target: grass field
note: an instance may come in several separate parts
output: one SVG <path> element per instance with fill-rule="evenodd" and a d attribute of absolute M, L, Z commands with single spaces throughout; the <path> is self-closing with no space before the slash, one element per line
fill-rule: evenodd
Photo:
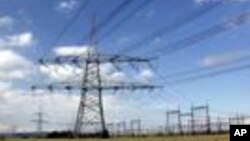
<path fill-rule="evenodd" d="M 173 137 L 147 137 L 129 138 L 120 138 L 104 139 L 107 141 L 229 141 L 229 136 L 227 135 L 212 135 L 208 136 L 204 135 L 205 136 L 191 136 Z M 7 139 L 4 141 L 103 141 L 100 139 Z"/>

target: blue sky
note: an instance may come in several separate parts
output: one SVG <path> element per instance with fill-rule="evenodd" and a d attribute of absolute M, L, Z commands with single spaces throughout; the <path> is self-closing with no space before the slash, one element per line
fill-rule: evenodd
<path fill-rule="evenodd" d="M 76 12 L 83 0 L 4 0 L 0 0 L 0 44 L 2 60 L 0 63 L 1 90 L 5 92 L 7 96 L 1 95 L 6 103 L 7 100 L 6 109 L 7 113 L 2 113 L 0 119 L 0 124 L 6 125 L 19 124 L 29 127 L 33 125 L 27 121 L 27 115 L 31 114 L 37 109 L 33 108 L 26 116 L 18 112 L 12 113 L 8 112 L 17 110 L 13 105 L 18 104 L 22 105 L 25 98 L 20 98 L 19 102 L 13 104 L 10 97 L 16 93 L 28 93 L 25 89 L 26 85 L 39 79 L 46 74 L 39 74 L 35 73 L 38 67 L 36 64 L 37 59 L 41 57 L 51 55 L 54 50 L 59 47 L 80 47 L 87 44 L 87 40 L 82 40 L 89 32 L 91 26 L 92 16 L 95 12 L 97 23 L 101 22 L 122 0 L 109 0 L 105 1 L 95 0 L 91 0 L 78 18 L 57 43 L 54 47 L 51 45 L 62 29 Z M 163 50 L 173 43 L 209 28 L 219 23 L 222 23 L 240 14 L 250 12 L 250 3 L 248 0 L 242 1 L 232 0 L 225 0 L 222 4 L 211 11 L 176 30 L 157 38 L 153 39 L 139 48 L 134 47 L 134 51 L 126 52 L 126 54 L 137 55 L 143 57 L 150 55 L 145 53 L 152 52 L 156 49 L 163 49 L 162 54 L 154 64 L 159 71 L 164 75 L 195 69 L 196 68 L 218 66 L 236 61 L 245 56 L 250 56 L 250 40 L 249 42 L 250 29 L 249 22 L 193 45 L 181 51 L 170 54 Z M 192 103 L 198 105 L 208 102 L 212 108 L 211 112 L 216 115 L 222 111 L 228 114 L 237 112 L 248 113 L 249 99 L 250 69 L 218 76 L 185 83 L 175 84 L 170 87 L 164 82 L 159 84 L 165 86 L 165 90 L 158 90 L 151 94 L 145 93 L 136 93 L 131 96 L 129 94 L 123 95 L 107 96 L 107 117 L 113 117 L 112 120 L 119 120 L 136 117 L 144 117 L 149 120 L 154 121 L 164 121 L 164 113 L 166 109 L 171 109 L 179 105 L 185 110 L 188 110 Z M 98 48 L 101 52 L 108 53 L 117 53 L 121 50 L 132 45 L 157 30 L 167 26 L 179 19 L 186 16 L 194 11 L 203 9 L 216 3 L 212 0 L 171 0 L 167 1 L 159 0 L 154 0 L 138 11 L 129 19 L 122 24 L 120 28 L 110 35 L 105 34 L 121 19 L 131 10 L 143 1 L 134 1 L 113 20 L 106 26 L 100 29 L 96 38 L 104 36 L 104 39 L 98 41 Z M 73 106 L 69 104 L 68 110 L 73 113 L 66 115 L 68 120 L 73 116 L 74 111 Z M 123 103 L 113 110 L 111 105 L 113 101 Z M 123 113 L 112 115 L 112 110 L 118 112 L 122 109 L 126 109 L 127 113 Z M 16 120 L 13 116 L 18 116 L 23 117 L 23 120 Z M 53 113 L 52 107 L 49 107 L 48 113 Z M 157 72 L 152 72 L 156 78 Z M 12 117 L 12 120 L 8 120 L 7 117 Z M 146 112 L 150 109 L 152 113 Z M 130 110 L 136 107 L 139 109 Z M 170 78 L 168 82 L 173 82 Z M 62 100 L 67 101 L 67 97 Z M 30 98 L 34 103 L 34 99 Z M 141 105 L 149 105 L 144 107 Z"/>

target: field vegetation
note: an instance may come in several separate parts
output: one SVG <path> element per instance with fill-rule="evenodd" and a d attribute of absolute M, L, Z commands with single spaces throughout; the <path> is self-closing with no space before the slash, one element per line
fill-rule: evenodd
<path fill-rule="evenodd" d="M 5 139 L 4 141 L 100 141 L 104 140 L 109 141 L 229 141 L 229 135 L 201 135 L 197 136 L 183 136 L 165 137 L 122 137 L 118 138 L 102 139 L 33 139 L 35 138 L 29 139 Z M 0 140 L 2 141 L 4 140 Z"/>

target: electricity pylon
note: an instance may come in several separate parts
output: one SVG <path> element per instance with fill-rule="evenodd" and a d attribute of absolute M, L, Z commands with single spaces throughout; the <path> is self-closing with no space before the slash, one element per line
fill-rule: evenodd
<path fill-rule="evenodd" d="M 82 128 L 85 127 L 85 130 L 88 126 L 90 128 L 87 130 L 93 130 L 98 133 L 104 138 L 109 137 L 109 134 L 106 125 L 104 113 L 103 100 L 103 92 L 113 90 L 113 91 L 126 90 L 134 91 L 135 90 L 142 90 L 146 89 L 151 90 L 155 88 L 160 88 L 160 86 L 151 85 L 139 82 L 126 82 L 126 81 L 110 83 L 112 80 L 104 80 L 101 73 L 101 65 L 108 63 L 114 65 L 117 69 L 121 69 L 118 65 L 125 64 L 129 64 L 133 67 L 130 68 L 137 68 L 138 64 L 146 64 L 150 66 L 150 61 L 155 58 L 147 58 L 135 57 L 119 55 L 108 55 L 99 53 L 95 47 L 97 43 L 95 38 L 97 30 L 95 25 L 95 21 L 93 21 L 93 27 L 91 30 L 90 41 L 90 46 L 94 48 L 94 51 L 89 50 L 84 54 L 80 55 L 58 56 L 54 58 L 44 58 L 39 60 L 40 64 L 44 65 L 48 63 L 57 64 L 61 65 L 64 63 L 83 67 L 83 76 L 81 84 L 68 84 L 62 83 L 58 84 L 52 84 L 45 86 L 32 86 L 32 89 L 41 88 L 46 88 L 50 90 L 58 89 L 73 90 L 81 90 L 80 101 L 78 108 L 74 130 L 75 137 L 81 136 Z M 99 125 L 100 130 L 93 128 L 95 125 Z"/>
<path fill-rule="evenodd" d="M 77 85 L 59 84 L 58 85 L 54 84 L 43 86 L 36 85 L 31 87 L 34 89 L 45 88 L 52 91 L 56 89 L 75 90 L 81 90 L 81 96 L 77 114 L 74 132 L 76 136 L 79 136 L 81 132 L 83 126 L 86 127 L 89 125 L 93 126 L 96 125 L 101 125 L 101 130 L 98 131 L 102 137 L 108 137 L 108 132 L 106 127 L 105 120 L 103 104 L 103 92 L 113 90 L 113 91 L 124 90 L 132 90 L 130 91 L 147 89 L 150 90 L 156 88 L 161 88 L 158 86 L 143 83 L 135 82 L 122 82 L 108 83 L 103 80 L 100 71 L 100 64 L 111 63 L 117 65 L 124 63 L 133 64 L 133 67 L 137 63 L 149 63 L 151 59 L 143 58 L 133 57 L 117 55 L 103 55 L 96 53 L 92 54 L 88 53 L 86 57 L 77 56 L 77 57 L 68 56 L 66 57 L 57 57 L 54 59 L 46 59 L 40 60 L 40 63 L 44 64 L 44 62 L 59 63 L 69 63 L 81 65 L 83 62 L 84 66 L 84 73 L 81 85 Z"/>
<path fill-rule="evenodd" d="M 44 118 L 44 113 L 42 109 L 42 107 L 40 104 L 39 107 L 38 112 L 35 113 L 36 117 L 37 118 L 30 121 L 33 122 L 37 124 L 37 133 L 40 135 L 38 136 L 42 136 L 43 132 L 43 126 L 44 124 L 48 124 L 48 120 L 47 122 Z"/>

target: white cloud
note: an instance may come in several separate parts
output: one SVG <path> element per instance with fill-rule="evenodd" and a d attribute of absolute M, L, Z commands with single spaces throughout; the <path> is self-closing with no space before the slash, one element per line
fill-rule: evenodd
<path fill-rule="evenodd" d="M 80 82 L 83 74 L 83 69 L 73 65 L 64 64 L 66 65 L 49 64 L 51 65 L 41 66 L 40 66 L 39 70 L 44 74 L 48 76 L 52 82 L 53 81 L 65 82 L 67 81 L 71 82 L 75 81 L 76 82 Z M 88 46 L 61 46 L 54 49 L 53 52 L 56 56 L 80 56 L 84 58 L 85 57 L 89 54 L 91 54 L 90 55 L 94 53 L 94 49 L 93 49 Z M 110 71 L 108 65 L 105 65 L 108 67 L 101 67 L 107 69 L 104 69 L 104 72 Z M 79 76 L 77 77 L 74 76 Z"/>
<path fill-rule="evenodd" d="M 24 79 L 26 75 L 27 77 L 29 74 L 29 72 L 28 71 L 20 70 L 15 70 L 13 71 L 5 71 L 7 72 L 0 71 L 0 80 L 3 81 L 9 81 L 17 79 Z"/>
<path fill-rule="evenodd" d="M 7 36 L 1 39 L 0 40 L 0 48 L 18 47 L 27 47 L 31 45 L 35 42 L 34 39 L 34 37 L 32 33 L 30 32 L 26 32 L 24 33 L 13 35 Z"/>
<path fill-rule="evenodd" d="M 115 71 L 117 72 L 114 72 L 111 74 L 105 77 L 106 81 L 113 82 L 111 81 L 116 82 L 127 82 L 127 81 L 132 79 L 128 79 L 128 76 L 124 73 L 119 71 Z"/>
<path fill-rule="evenodd" d="M 48 77 L 50 82 L 58 82 L 68 84 L 68 83 L 73 84 L 81 84 L 83 73 L 83 69 L 76 66 L 70 65 L 61 65 L 49 64 L 51 65 L 41 66 L 40 67 L 40 71 Z M 101 79 L 105 82 L 103 83 L 122 82 L 122 81 L 127 82 L 124 80 L 128 80 L 126 75 L 122 72 L 118 71 L 114 68 L 112 64 L 107 63 L 100 66 Z M 97 66 L 93 66 L 89 68 L 93 71 L 97 70 L 94 68 Z"/>
<path fill-rule="evenodd" d="M 12 17 L 8 16 L 0 16 L 0 29 L 3 28 L 10 28 L 12 26 L 13 22 L 14 21 Z"/>
<path fill-rule="evenodd" d="M 64 1 L 60 1 L 60 3 L 58 5 L 57 9 L 62 12 L 67 12 L 75 9 L 78 3 L 77 0 L 62 0 Z"/>
<path fill-rule="evenodd" d="M 6 90 L 4 94 L 0 95 L 2 96 L 4 100 L 4 104 L 0 106 L 0 113 L 1 117 L 0 124 L 3 124 L 8 127 L 13 127 L 11 126 L 16 125 L 19 130 L 21 127 L 25 127 L 26 125 L 30 125 L 30 120 L 34 117 L 30 117 L 35 113 L 35 109 L 36 107 L 34 105 L 36 101 L 33 100 L 34 98 L 29 91 L 23 91 L 11 89 L 7 90 Z M 4 128 L 6 129 L 2 129 L 2 132 L 7 131 L 8 133 L 8 128 Z M 32 129 L 32 126 L 29 128 Z M 23 95 L 26 94 L 28 95 Z"/>
<path fill-rule="evenodd" d="M 154 78 L 154 73 L 149 69 L 145 69 L 143 70 L 139 73 L 138 78 L 139 82 L 146 83 L 151 83 L 152 81 L 153 76 Z"/>
<path fill-rule="evenodd" d="M 236 51 L 232 52 L 226 52 L 219 54 L 212 55 L 204 57 L 201 62 L 203 66 L 213 67 L 214 66 L 219 66 L 228 64 L 238 61 L 243 60 L 247 58 L 250 58 L 250 51 Z"/>
<path fill-rule="evenodd" d="M 94 49 L 88 46 L 63 46 L 56 48 L 54 51 L 55 54 L 61 56 L 81 56 L 86 57 L 88 53 L 91 54 L 95 53 L 94 52 Z"/>
<path fill-rule="evenodd" d="M 11 50 L 1 50 L 0 55 L 0 68 L 3 69 L 12 69 L 18 67 L 18 68 L 22 67 L 26 67 L 30 65 L 30 62 L 22 56 L 18 54 Z"/>
<path fill-rule="evenodd" d="M 68 65 L 49 65 L 45 66 L 40 66 L 40 71 L 45 74 L 49 77 L 50 81 L 65 82 L 80 82 L 82 77 L 81 76 L 83 72 L 82 69 L 74 66 Z M 77 76 L 79 77 L 74 77 Z"/>
<path fill-rule="evenodd" d="M 108 75 L 113 73 L 117 71 L 113 64 L 109 63 L 104 63 L 106 64 L 102 64 L 101 67 L 100 72 L 101 70 L 101 74 L 105 74 Z"/>
<path fill-rule="evenodd" d="M 23 33 L 18 35 L 11 36 L 9 37 L 10 45 L 11 47 L 11 45 L 14 46 L 28 46 L 32 44 L 33 42 L 33 34 L 29 32 L 25 32 L 27 33 Z"/>
<path fill-rule="evenodd" d="M 21 79 L 30 74 L 34 67 L 31 62 L 22 56 L 18 54 L 11 50 L 1 50 L 0 53 L 0 81 L 9 81 L 13 79 Z"/>

